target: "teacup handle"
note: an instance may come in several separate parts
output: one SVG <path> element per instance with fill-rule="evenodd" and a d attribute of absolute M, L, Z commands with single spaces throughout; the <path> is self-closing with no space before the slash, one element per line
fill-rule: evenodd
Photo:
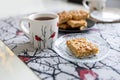
<path fill-rule="evenodd" d="M 83 0 L 83 2 L 82 2 L 84 7 L 89 10 L 90 9 L 88 5 L 87 6 L 87 2 L 90 2 L 92 0 Z"/>
<path fill-rule="evenodd" d="M 28 28 L 26 27 L 24 23 L 26 22 L 29 23 L 31 21 L 29 19 L 25 18 L 23 18 L 20 22 L 20 27 L 23 32 L 29 37 L 29 33 L 30 33 Z"/>

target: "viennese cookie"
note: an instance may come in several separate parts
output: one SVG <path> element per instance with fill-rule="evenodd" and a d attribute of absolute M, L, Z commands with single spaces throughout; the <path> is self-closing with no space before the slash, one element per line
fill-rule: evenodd
<path fill-rule="evenodd" d="M 69 25 L 73 28 L 78 28 L 82 26 L 83 28 L 83 26 L 86 27 L 87 25 L 87 24 L 86 20 L 70 20 L 66 23 Z"/>
<path fill-rule="evenodd" d="M 68 40 L 67 41 L 66 43 L 68 48 L 72 51 L 73 55 L 75 55 L 77 57 L 82 58 L 89 57 L 89 56 L 97 54 L 99 51 L 98 47 L 94 44 L 90 42 L 85 38 L 78 38 L 74 39 Z"/>
<path fill-rule="evenodd" d="M 59 28 L 61 29 L 65 29 L 64 30 L 71 28 L 70 27 L 69 25 L 64 23 L 65 24 L 59 24 Z"/>
<path fill-rule="evenodd" d="M 69 13 L 69 12 L 64 11 L 59 13 L 58 12 L 59 18 L 59 24 L 65 23 L 66 22 L 71 19 L 72 19 L 72 15 L 70 14 Z"/>
<path fill-rule="evenodd" d="M 71 11 L 70 12 L 71 16 L 72 14 L 72 19 L 75 20 L 81 20 L 89 18 L 89 14 L 85 11 L 81 10 L 73 10 Z"/>

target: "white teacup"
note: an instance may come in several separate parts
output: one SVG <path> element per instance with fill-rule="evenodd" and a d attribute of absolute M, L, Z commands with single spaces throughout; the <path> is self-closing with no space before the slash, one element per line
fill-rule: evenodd
<path fill-rule="evenodd" d="M 106 4 L 106 0 L 83 0 L 83 6 L 91 12 L 96 11 L 101 11 L 105 8 Z M 88 5 L 87 3 L 88 1 Z"/>
<path fill-rule="evenodd" d="M 58 35 L 58 29 L 57 25 L 58 21 L 58 15 L 54 13 L 35 13 L 37 14 L 33 14 L 29 16 L 28 17 L 21 20 L 20 25 L 21 28 L 26 35 L 28 35 L 31 41 L 32 44 L 33 42 L 34 48 L 42 49 L 47 48 L 52 48 L 53 42 L 57 39 Z M 26 22 L 29 23 L 29 27 L 28 29 L 25 25 Z"/>

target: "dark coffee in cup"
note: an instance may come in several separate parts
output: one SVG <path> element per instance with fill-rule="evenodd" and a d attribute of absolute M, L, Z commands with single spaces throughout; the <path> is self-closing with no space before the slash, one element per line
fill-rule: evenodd
<path fill-rule="evenodd" d="M 55 18 L 50 17 L 38 17 L 34 19 L 37 20 L 51 20 Z"/>

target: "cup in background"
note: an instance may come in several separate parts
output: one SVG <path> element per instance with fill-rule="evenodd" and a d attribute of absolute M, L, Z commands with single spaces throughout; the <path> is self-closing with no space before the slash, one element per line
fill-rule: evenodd
<path fill-rule="evenodd" d="M 105 8 L 106 4 L 106 1 L 108 0 L 83 0 L 83 2 L 82 2 L 84 7 L 89 10 L 90 13 L 94 11 L 100 11 L 100 12 Z"/>
<path fill-rule="evenodd" d="M 30 15 L 26 18 L 22 19 L 20 23 L 20 26 L 23 32 L 30 38 L 31 42 L 34 46 L 34 48 L 40 49 L 51 48 L 52 48 L 53 42 L 57 39 L 58 35 L 58 25 L 57 27 L 58 19 L 58 15 L 55 13 L 49 12 L 47 13 L 38 13 Z M 25 25 L 25 23 L 28 23 L 29 24 L 29 28 L 28 29 Z"/>

